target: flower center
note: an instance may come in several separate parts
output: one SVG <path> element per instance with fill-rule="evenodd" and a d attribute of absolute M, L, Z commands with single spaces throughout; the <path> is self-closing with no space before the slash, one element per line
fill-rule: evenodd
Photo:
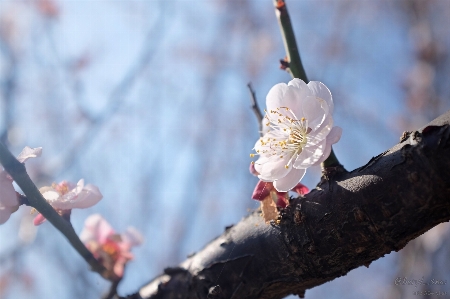
<path fill-rule="evenodd" d="M 101 245 L 101 249 L 106 253 L 115 261 L 118 259 L 120 253 L 120 249 L 117 243 L 111 240 L 107 240 L 104 244 Z"/>
<path fill-rule="evenodd" d="M 61 196 L 66 194 L 70 191 L 70 187 L 68 182 L 66 181 L 62 181 L 62 182 L 58 184 L 54 183 L 52 184 L 52 188 L 56 190 Z"/>
<path fill-rule="evenodd" d="M 269 158 L 278 156 L 279 159 L 290 156 L 290 158 L 284 168 L 289 168 L 292 163 L 299 154 L 300 154 L 307 143 L 307 136 L 311 130 L 308 126 L 307 118 L 298 119 L 290 108 L 286 107 L 280 107 L 275 110 L 266 111 L 265 119 L 267 120 L 266 126 L 269 126 L 271 130 L 269 132 L 271 136 L 266 139 L 267 134 L 260 139 L 261 146 L 256 150 L 256 155 L 264 156 Z M 250 157 L 254 157 L 255 154 L 250 154 Z M 280 111 L 284 111 L 286 113 L 281 113 Z"/>
<path fill-rule="evenodd" d="M 306 133 L 305 131 L 296 127 L 292 128 L 291 127 L 291 131 L 287 140 L 288 143 L 294 145 L 294 147 L 302 149 L 306 143 L 307 140 Z"/>

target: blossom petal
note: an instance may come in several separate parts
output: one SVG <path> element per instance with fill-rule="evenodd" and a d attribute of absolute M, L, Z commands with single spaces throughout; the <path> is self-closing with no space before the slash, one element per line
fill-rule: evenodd
<path fill-rule="evenodd" d="M 332 147 L 331 144 L 327 143 L 325 146 L 322 156 L 312 165 L 310 166 L 315 166 L 320 165 L 320 163 L 324 162 L 329 156 L 331 152 Z"/>
<path fill-rule="evenodd" d="M 72 201 L 72 207 L 70 208 L 77 208 L 81 209 L 88 208 L 98 203 L 103 197 L 97 186 L 91 184 L 87 184 L 82 190 L 79 195 L 77 199 Z"/>
<path fill-rule="evenodd" d="M 290 93 L 289 94 L 289 95 L 286 93 L 285 97 L 290 96 L 294 97 L 295 98 L 290 101 L 294 102 L 294 105 L 288 107 L 292 109 L 297 119 L 304 117 L 302 109 L 303 105 L 307 104 L 306 98 L 313 95 L 311 91 L 305 82 L 300 79 L 295 78 L 288 83 Z"/>
<path fill-rule="evenodd" d="M 272 110 L 276 110 L 276 109 L 285 105 L 285 103 L 283 103 L 283 99 L 285 94 L 288 89 L 288 85 L 284 83 L 279 83 L 272 87 L 269 91 L 266 97 L 266 106 L 268 111 Z"/>
<path fill-rule="evenodd" d="M 255 168 L 260 174 L 258 178 L 266 180 L 270 180 L 272 181 L 283 177 L 287 175 L 291 169 L 291 167 L 287 168 L 285 167 L 288 163 L 293 154 L 290 155 L 286 155 L 281 158 L 277 156 L 267 160 L 261 159 L 265 163 L 261 163 L 259 159 L 255 163 Z"/>
<path fill-rule="evenodd" d="M 296 88 L 305 92 L 306 96 L 310 95 L 311 92 L 307 84 L 302 80 L 298 78 L 293 78 L 288 84 L 288 86 L 292 86 Z"/>
<path fill-rule="evenodd" d="M 334 110 L 334 104 L 332 98 L 331 92 L 330 91 L 322 82 L 316 81 L 312 81 L 307 84 L 307 85 L 314 95 L 324 100 L 328 105 L 329 109 L 329 113 L 332 114 Z"/>
<path fill-rule="evenodd" d="M 314 145 L 325 139 L 327 135 L 328 135 L 332 128 L 333 123 L 333 119 L 331 115 L 327 115 L 321 125 L 317 129 L 312 131 L 308 136 L 308 144 L 313 145 Z"/>
<path fill-rule="evenodd" d="M 50 187 L 44 187 L 40 189 L 42 195 L 53 207 L 53 203 L 59 200 L 60 196 L 60 194 L 56 191 Z M 46 188 L 50 188 L 50 190 L 46 190 Z"/>
<path fill-rule="evenodd" d="M 342 128 L 338 126 L 336 126 L 332 128 L 330 132 L 327 136 L 327 144 L 333 144 L 337 143 L 340 139 L 342 134 Z"/>
<path fill-rule="evenodd" d="M 296 185 L 303 177 L 306 172 L 306 169 L 297 169 L 293 168 L 286 176 L 282 178 L 275 181 L 274 184 L 275 189 L 280 192 L 285 192 L 289 191 L 296 186 Z"/>
<path fill-rule="evenodd" d="M 307 119 L 308 123 L 308 127 L 310 127 L 314 132 L 317 128 L 321 127 L 320 126 L 323 122 L 325 120 L 326 114 L 320 102 L 317 98 L 313 96 L 308 96 L 310 97 L 307 97 L 303 106 L 302 105 L 303 112 L 303 116 Z"/>
<path fill-rule="evenodd" d="M 326 144 L 326 140 L 322 140 L 322 141 L 317 144 L 317 145 L 305 147 L 296 159 L 293 166 L 296 168 L 300 169 L 307 168 L 313 165 L 318 160 L 321 158 L 325 149 Z"/>
<path fill-rule="evenodd" d="M 48 201 L 55 209 L 66 210 L 77 208 L 81 209 L 88 208 L 98 203 L 103 197 L 97 186 L 90 184 L 84 186 L 84 181 L 80 180 L 76 188 L 70 191 L 66 194 L 57 198 L 51 200 L 47 199 L 46 195 L 52 191 L 49 191 L 43 194 Z"/>
<path fill-rule="evenodd" d="M 326 139 L 326 145 L 323 153 L 319 160 L 314 163 L 313 166 L 319 165 L 321 163 L 327 159 L 331 152 L 332 146 L 332 144 L 337 143 L 339 140 L 342 134 L 342 128 L 341 128 L 337 126 L 332 128 Z"/>
<path fill-rule="evenodd" d="M 305 98 L 309 96 L 312 96 L 313 94 L 306 83 L 302 80 L 297 78 L 292 79 L 288 84 L 289 90 L 295 92 L 291 95 L 295 96 L 295 103 L 301 103 L 303 104 Z M 293 107 L 289 107 L 294 110 L 295 110 L 295 105 Z"/>
<path fill-rule="evenodd" d="M 116 276 L 120 278 L 123 277 L 125 265 L 128 261 L 130 258 L 123 257 L 119 257 L 119 258 L 115 263 L 113 267 L 113 271 Z"/>
<path fill-rule="evenodd" d="M 34 219 L 33 222 L 34 225 L 36 226 L 40 225 L 46 221 L 46 219 L 43 215 L 39 213 Z"/>
<path fill-rule="evenodd" d="M 135 228 L 133 227 L 128 227 L 126 231 L 125 232 L 121 234 L 123 242 L 127 244 L 130 247 L 141 245 L 143 243 L 144 239 L 143 235 Z"/>
<path fill-rule="evenodd" d="M 9 209 L 5 207 L 0 207 L 0 225 L 6 222 L 10 217 L 11 213 Z"/>
<path fill-rule="evenodd" d="M 17 159 L 19 162 L 23 163 L 30 158 L 40 157 L 42 153 L 42 147 L 35 148 L 31 148 L 27 146 L 26 146 L 18 156 Z"/>
<path fill-rule="evenodd" d="M 10 207 L 17 206 L 19 203 L 16 192 L 12 184 L 12 180 L 9 176 L 6 171 L 1 171 L 0 174 L 0 207 Z"/>
<path fill-rule="evenodd" d="M 250 173 L 255 176 L 258 176 L 259 174 L 256 170 L 254 164 L 254 162 L 252 162 L 251 164 L 250 162 L 249 171 Z"/>
<path fill-rule="evenodd" d="M 261 126 L 262 130 L 260 133 L 262 133 L 262 135 L 264 135 L 268 133 L 270 129 L 270 126 L 265 125 L 267 124 L 267 119 L 265 118 L 263 118 L 261 122 L 262 122 Z"/>
<path fill-rule="evenodd" d="M 73 191 L 76 195 L 81 194 L 79 193 L 83 190 L 84 186 L 84 179 L 80 179 L 77 183 L 77 185 L 73 190 Z"/>
<path fill-rule="evenodd" d="M 85 244 L 92 241 L 102 244 L 106 242 L 109 236 L 113 235 L 115 232 L 109 223 L 99 214 L 94 214 L 86 218 L 83 230 L 80 235 L 80 239 Z"/>
<path fill-rule="evenodd" d="M 276 110 L 283 115 L 293 118 L 292 112 L 294 112 L 296 118 L 300 118 L 303 117 L 301 108 L 302 104 L 303 98 L 310 94 L 310 90 L 307 88 L 300 89 L 293 86 L 289 86 L 284 83 L 281 83 L 274 86 L 269 92 L 266 98 L 266 105 L 268 113 L 271 113 L 272 110 Z M 285 109 L 278 109 L 278 108 L 286 107 L 290 109 L 290 111 Z"/>

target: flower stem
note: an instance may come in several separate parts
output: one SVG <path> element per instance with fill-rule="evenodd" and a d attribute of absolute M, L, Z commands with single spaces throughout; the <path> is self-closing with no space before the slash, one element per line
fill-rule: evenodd
<path fill-rule="evenodd" d="M 4 145 L 4 144 L 0 142 L 0 162 L 3 166 L 6 172 L 10 175 L 25 194 L 29 205 L 35 208 L 39 212 L 55 227 L 67 238 L 69 242 L 74 248 L 86 261 L 91 266 L 92 270 L 98 273 L 106 279 L 109 279 L 110 275 L 109 271 L 104 268 L 94 257 L 81 241 L 70 223 L 61 217 L 43 197 L 28 175 L 24 164 L 19 162 Z"/>
<path fill-rule="evenodd" d="M 286 70 L 290 73 L 293 78 L 298 78 L 302 80 L 307 83 L 309 82 L 301 60 L 292 25 L 285 1 L 286 0 L 273 0 L 276 12 L 277 19 L 279 24 L 286 53 L 287 61 L 284 62 L 288 64 L 286 65 Z M 332 148 L 329 156 L 321 165 L 323 169 L 336 166 L 340 164 Z"/>
<path fill-rule="evenodd" d="M 118 297 L 114 297 L 117 295 L 117 288 L 121 280 L 121 277 L 120 279 L 113 281 L 107 294 L 104 295 L 102 299 L 113 299 Z"/>
<path fill-rule="evenodd" d="M 276 15 L 279 23 L 283 41 L 286 52 L 288 66 L 286 70 L 291 74 L 293 78 L 299 78 L 306 82 L 309 82 L 301 60 L 292 25 L 288 11 L 284 0 L 273 0 L 276 10 Z"/>

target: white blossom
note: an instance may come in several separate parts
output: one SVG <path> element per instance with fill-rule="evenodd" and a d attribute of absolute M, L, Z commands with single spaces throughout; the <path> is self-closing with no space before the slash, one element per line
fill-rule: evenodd
<path fill-rule="evenodd" d="M 342 132 L 341 127 L 333 127 L 333 119 L 332 115 L 334 107 L 331 93 L 322 82 L 312 81 L 307 84 L 299 79 L 293 79 L 288 84 L 282 83 L 275 85 L 269 92 L 266 98 L 267 107 L 264 124 L 268 130 L 264 130 L 264 136 L 257 141 L 254 148 L 257 153 L 250 156 L 259 155 L 259 159 L 255 163 L 255 169 L 259 173 L 258 177 L 264 181 L 273 182 L 276 189 L 281 192 L 287 192 L 297 185 L 304 175 L 308 167 L 320 164 L 330 155 L 332 145 L 340 139 Z"/>

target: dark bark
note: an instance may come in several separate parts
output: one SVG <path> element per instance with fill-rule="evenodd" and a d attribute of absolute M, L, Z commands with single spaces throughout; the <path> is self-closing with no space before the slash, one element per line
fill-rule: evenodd
<path fill-rule="evenodd" d="M 440 223 L 450 220 L 450 110 L 420 130 L 404 134 L 401 142 L 389 150 L 373 158 L 364 166 L 349 172 L 340 167 L 329 172 L 316 188 L 304 197 L 292 199 L 289 206 L 282 211 L 279 223 L 265 224 L 257 210 L 234 226 L 226 229 L 223 234 L 211 242 L 201 251 L 190 257 L 176 268 L 166 268 L 164 273 L 142 288 L 139 294 L 132 295 L 128 298 L 232 298 L 282 298 L 290 294 L 304 295 L 305 290 L 317 286 L 341 276 L 362 265 L 368 266 L 373 261 L 394 250 L 399 251 L 411 240 Z"/>

